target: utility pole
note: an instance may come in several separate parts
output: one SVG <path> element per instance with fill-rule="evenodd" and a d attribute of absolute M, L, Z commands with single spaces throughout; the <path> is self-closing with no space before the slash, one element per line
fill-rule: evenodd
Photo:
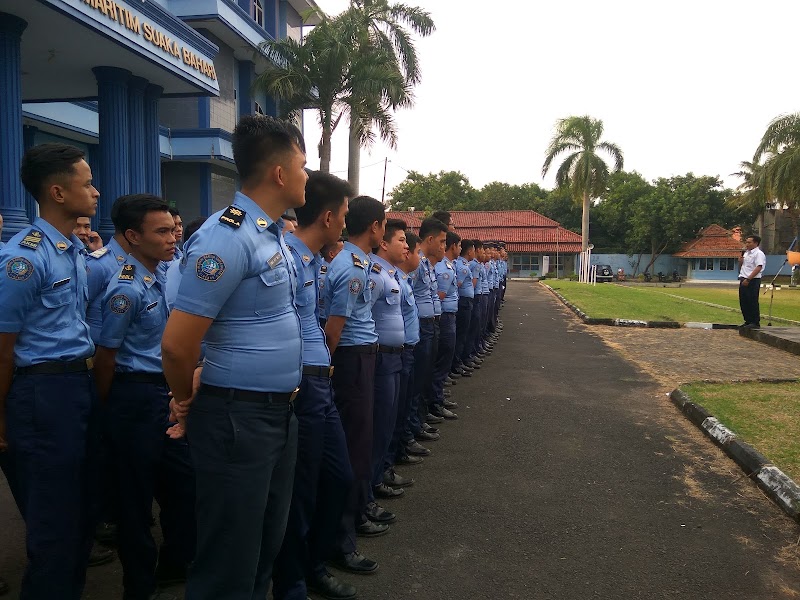
<path fill-rule="evenodd" d="M 388 157 L 385 157 L 384 166 L 383 182 L 382 191 L 382 196 L 381 200 L 382 204 L 385 204 L 384 200 L 385 196 L 385 192 L 386 180 L 388 161 Z"/>

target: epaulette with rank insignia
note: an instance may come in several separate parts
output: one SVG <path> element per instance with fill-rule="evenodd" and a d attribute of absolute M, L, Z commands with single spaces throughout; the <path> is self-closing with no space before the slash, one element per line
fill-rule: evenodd
<path fill-rule="evenodd" d="M 108 251 L 108 246 L 105 246 L 101 248 L 90 253 L 88 255 L 92 257 L 98 259 L 105 255 Z"/>
<path fill-rule="evenodd" d="M 246 214 L 247 213 L 243 210 L 234 206 L 229 206 L 224 213 L 220 216 L 219 221 L 232 227 L 237 228 L 241 227 L 243 219 Z"/>
<path fill-rule="evenodd" d="M 25 247 L 36 250 L 40 244 L 43 238 L 41 232 L 34 229 L 29 232 L 19 243 L 19 245 Z"/>
<path fill-rule="evenodd" d="M 377 263 L 374 263 L 372 266 L 371 270 L 376 273 L 380 273 L 382 269 L 381 270 L 381 265 Z"/>
<path fill-rule="evenodd" d="M 320 268 L 320 273 L 322 274 L 326 274 L 328 269 L 328 266 L 326 265 L 322 265 Z"/>
<path fill-rule="evenodd" d="M 131 264 L 127 264 L 122 267 L 122 269 L 118 279 L 121 281 L 133 281 L 135 272 L 135 265 Z"/>
<path fill-rule="evenodd" d="M 363 262 L 361 258 L 355 253 L 351 253 L 351 254 L 353 261 L 354 266 L 357 266 L 362 268 L 366 268 L 367 265 Z"/>

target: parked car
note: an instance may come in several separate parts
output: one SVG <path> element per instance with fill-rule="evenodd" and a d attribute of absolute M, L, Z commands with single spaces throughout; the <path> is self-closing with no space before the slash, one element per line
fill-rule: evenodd
<path fill-rule="evenodd" d="M 596 282 L 609 282 L 613 281 L 613 274 L 612 269 L 610 265 L 596 265 Z"/>

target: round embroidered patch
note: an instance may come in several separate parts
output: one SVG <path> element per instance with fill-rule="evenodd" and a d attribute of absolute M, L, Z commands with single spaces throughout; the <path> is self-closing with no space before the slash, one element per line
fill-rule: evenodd
<path fill-rule="evenodd" d="M 349 283 L 349 290 L 351 294 L 356 295 L 362 291 L 363 287 L 362 281 L 358 278 L 352 278 Z"/>
<path fill-rule="evenodd" d="M 449 280 L 449 274 L 444 272 L 443 277 L 445 280 Z"/>
<path fill-rule="evenodd" d="M 197 277 L 203 280 L 211 282 L 215 282 L 223 275 L 225 268 L 224 262 L 222 260 L 217 254 L 207 254 L 198 258 L 196 265 L 196 273 Z"/>
<path fill-rule="evenodd" d="M 377 283 L 373 280 L 370 280 L 369 287 L 370 290 L 372 290 L 375 288 L 376 284 Z"/>
<path fill-rule="evenodd" d="M 8 261 L 6 268 L 7 276 L 11 279 L 19 281 L 26 281 L 33 273 L 34 269 L 32 263 L 23 257 L 15 257 Z"/>
<path fill-rule="evenodd" d="M 119 314 L 123 314 L 128 311 L 131 306 L 131 302 L 129 298 L 123 294 L 119 294 L 113 296 L 110 301 L 110 307 L 113 312 Z"/>

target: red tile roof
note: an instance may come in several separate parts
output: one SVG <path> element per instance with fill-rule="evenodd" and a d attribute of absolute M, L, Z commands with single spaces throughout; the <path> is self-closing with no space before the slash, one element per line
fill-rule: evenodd
<path fill-rule="evenodd" d="M 512 211 L 450 211 L 457 233 L 464 238 L 477 239 L 484 241 L 505 241 L 508 253 L 579 253 L 581 248 L 581 236 L 560 226 L 557 222 L 533 211 L 514 210 Z M 402 219 L 413 229 L 418 229 L 425 216 L 424 212 L 411 212 L 389 211 L 386 217 Z"/>
<path fill-rule="evenodd" d="M 684 244 L 673 256 L 683 258 L 709 258 L 713 257 L 730 258 L 736 258 L 740 256 L 742 246 L 742 242 L 734 237 L 734 232 L 725 229 L 719 225 L 712 224 L 698 234 L 697 238 Z"/>

